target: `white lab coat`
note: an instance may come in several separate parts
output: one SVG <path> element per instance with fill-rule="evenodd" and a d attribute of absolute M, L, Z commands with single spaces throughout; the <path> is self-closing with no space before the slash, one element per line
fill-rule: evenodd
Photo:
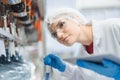
<path fill-rule="evenodd" d="M 120 36 L 120 19 L 110 19 L 108 20 L 101 21 L 97 22 L 98 21 L 92 21 L 93 35 L 93 40 L 94 38 L 93 45 L 94 45 L 93 48 L 94 46 L 93 50 L 94 54 L 91 55 L 97 54 L 110 53 L 114 54 L 119 57 L 120 57 L 120 38 L 119 40 Z M 66 68 L 65 72 L 62 73 L 63 76 L 67 77 L 68 80 L 114 80 L 113 78 L 107 77 L 103 75 L 97 73 L 91 70 L 90 70 L 76 66 L 74 66 L 68 63 L 66 63 Z M 81 47 L 80 56 L 84 56 L 89 55 L 85 50 L 83 46 Z"/>

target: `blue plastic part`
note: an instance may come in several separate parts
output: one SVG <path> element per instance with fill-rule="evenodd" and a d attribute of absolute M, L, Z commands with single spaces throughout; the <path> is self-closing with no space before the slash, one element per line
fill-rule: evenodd
<path fill-rule="evenodd" d="M 92 70 L 100 74 L 110 77 L 114 78 L 116 80 L 120 80 L 120 65 L 118 65 L 118 64 L 106 59 L 105 59 L 101 62 L 103 63 L 98 63 L 87 61 L 81 60 L 77 60 L 77 64 L 78 66 Z"/>
<path fill-rule="evenodd" d="M 45 80 L 49 80 L 50 76 L 50 73 L 45 73 Z"/>

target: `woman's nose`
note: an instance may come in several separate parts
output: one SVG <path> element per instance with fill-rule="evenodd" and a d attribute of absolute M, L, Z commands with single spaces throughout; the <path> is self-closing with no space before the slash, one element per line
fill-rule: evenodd
<path fill-rule="evenodd" d="M 63 32 L 57 32 L 57 38 L 60 39 L 63 37 Z"/>

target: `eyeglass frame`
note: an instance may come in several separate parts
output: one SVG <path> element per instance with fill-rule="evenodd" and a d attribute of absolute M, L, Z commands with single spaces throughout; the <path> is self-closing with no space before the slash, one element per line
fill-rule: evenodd
<path fill-rule="evenodd" d="M 49 26 L 49 30 L 51 34 L 51 36 L 55 39 L 57 39 L 57 31 L 58 29 L 62 29 L 63 28 L 60 26 L 64 26 L 65 22 L 66 21 L 59 20 L 55 28 L 51 33 L 51 30 Z"/>

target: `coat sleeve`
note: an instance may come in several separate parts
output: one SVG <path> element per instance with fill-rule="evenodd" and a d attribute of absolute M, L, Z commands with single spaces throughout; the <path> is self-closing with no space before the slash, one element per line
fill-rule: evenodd
<path fill-rule="evenodd" d="M 99 74 L 90 70 L 76 66 L 72 65 L 68 63 L 66 63 L 66 68 L 65 72 L 62 73 L 63 76 L 67 78 L 67 80 L 115 80 L 112 78 L 110 78 Z"/>

